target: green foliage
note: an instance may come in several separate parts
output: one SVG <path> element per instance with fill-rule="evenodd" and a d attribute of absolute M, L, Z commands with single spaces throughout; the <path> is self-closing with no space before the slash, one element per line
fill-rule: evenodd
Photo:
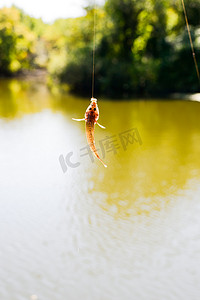
<path fill-rule="evenodd" d="M 14 56 L 14 52 L 13 49 L 15 48 L 16 42 L 15 38 L 6 28 L 2 28 L 1 30 L 0 28 L 0 67 L 1 73 L 5 74 L 9 74 L 11 61 L 12 61 L 12 57 Z"/>
<path fill-rule="evenodd" d="M 164 95 L 174 92 L 198 92 L 198 83 L 185 23 L 181 1 L 177 0 L 107 0 L 104 7 L 98 7 L 96 11 L 96 41 L 95 64 L 95 94 L 118 98 L 123 97 L 153 95 Z M 52 25 L 44 24 L 42 20 L 33 18 L 25 14 L 19 9 L 13 7 L 9 9 L 5 8 L 0 10 L 0 74 L 8 75 L 26 69 L 45 67 L 53 80 L 57 80 L 63 83 L 67 83 L 70 90 L 76 93 L 87 95 L 91 93 L 92 73 L 93 25 L 93 7 L 87 7 L 85 17 L 56 20 Z M 198 53 L 200 49 L 200 0 L 185 0 L 192 37 L 197 55 L 197 61 L 200 61 L 200 57 Z"/>
<path fill-rule="evenodd" d="M 24 69 L 31 69 L 39 66 L 36 61 L 38 55 L 36 47 L 39 42 L 40 36 L 44 29 L 44 25 L 42 21 L 30 17 L 26 15 L 20 10 L 15 7 L 5 8 L 0 9 L 0 74 L 7 75 L 12 74 Z"/>
<path fill-rule="evenodd" d="M 64 41 L 65 45 L 65 60 L 66 64 L 60 69 L 60 74 L 57 69 L 58 78 L 63 82 L 66 82 L 70 87 L 72 91 L 77 93 L 84 94 L 88 94 L 88 91 L 91 90 L 92 74 L 92 60 L 93 38 L 93 9 L 87 7 L 87 16 L 74 19 L 70 19 L 65 22 L 66 26 L 65 31 L 65 37 Z M 105 17 L 105 12 L 99 8 L 96 14 L 97 23 L 96 32 L 96 49 L 98 50 L 99 45 L 101 42 L 105 31 L 108 27 L 107 21 Z M 55 21 L 54 26 L 57 25 Z M 56 50 L 59 51 L 60 47 Z M 96 62 L 98 59 L 96 56 Z"/>
<path fill-rule="evenodd" d="M 172 92 L 193 92 L 198 91 L 198 83 L 185 24 L 181 3 L 177 0 L 143 0 L 139 1 L 135 0 L 107 0 L 104 10 L 105 16 L 97 20 L 98 24 L 104 24 L 98 32 L 99 39 L 96 48 L 96 72 L 95 89 L 96 93 L 105 95 L 116 98 L 143 95 L 165 95 Z M 92 37 L 88 39 L 84 39 L 84 35 L 80 35 L 78 43 L 71 44 L 70 55 L 67 54 L 66 66 L 62 70 L 60 77 L 62 81 L 67 82 L 73 91 L 77 93 L 90 93 L 91 87 L 92 53 Z M 200 21 L 199 15 L 200 11 L 200 5 L 198 0 L 186 1 L 189 20 L 191 27 L 196 48 L 197 53 L 199 49 L 198 36 Z M 87 31 L 93 32 L 92 22 L 87 22 L 91 18 L 92 10 L 90 10 L 82 20 L 78 31 L 82 32 L 82 23 L 86 24 Z"/>

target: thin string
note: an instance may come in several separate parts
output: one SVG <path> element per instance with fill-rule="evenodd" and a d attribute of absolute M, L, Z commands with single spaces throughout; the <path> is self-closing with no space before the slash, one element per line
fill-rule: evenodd
<path fill-rule="evenodd" d="M 92 75 L 92 99 L 94 95 L 94 87 L 95 71 L 95 52 L 96 36 L 96 1 L 94 0 L 94 7 L 93 11 L 94 9 L 93 18 L 93 60 Z"/>
<path fill-rule="evenodd" d="M 200 76 L 197 62 L 195 53 L 193 44 L 190 31 L 188 20 L 185 6 L 184 1 L 185 0 L 181 0 L 182 2 L 183 9 L 185 17 L 186 24 L 189 37 L 191 48 L 194 61 L 197 75 L 199 82 L 200 84 Z"/>

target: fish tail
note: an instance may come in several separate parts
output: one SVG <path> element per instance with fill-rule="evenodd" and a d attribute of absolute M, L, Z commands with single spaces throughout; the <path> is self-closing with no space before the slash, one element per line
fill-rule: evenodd
<path fill-rule="evenodd" d="M 101 158 L 100 158 L 95 145 L 94 134 L 94 122 L 86 122 L 86 132 L 87 140 L 91 150 L 96 157 L 98 159 L 99 159 L 104 166 L 105 167 L 107 167 L 107 165 L 103 162 Z"/>
<path fill-rule="evenodd" d="M 90 144 L 90 147 L 92 151 L 97 158 L 98 159 L 99 159 L 106 169 L 107 167 L 107 166 L 100 157 L 97 151 L 94 143 Z"/>
<path fill-rule="evenodd" d="M 104 166 L 106 169 L 107 167 L 107 166 L 99 156 L 98 153 L 94 153 L 95 155 L 101 162 Z"/>

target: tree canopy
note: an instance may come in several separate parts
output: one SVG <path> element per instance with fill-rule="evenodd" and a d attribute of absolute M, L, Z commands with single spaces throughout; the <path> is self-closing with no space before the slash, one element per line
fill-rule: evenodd
<path fill-rule="evenodd" d="M 175 92 L 198 92 L 198 83 L 187 32 L 182 8 L 180 0 L 107 0 L 104 7 L 96 7 L 96 42 L 95 65 L 95 93 L 112 97 L 123 97 L 153 95 L 165 95 Z M 15 7 L 9 8 L 0 9 L 0 75 L 10 75 L 25 69 L 46 68 L 52 79 L 67 84 L 72 92 L 89 95 L 91 88 L 93 33 L 93 7 L 88 6 L 84 17 L 57 20 L 52 24 L 44 24 L 42 20 L 33 18 L 27 15 L 21 10 Z M 198 62 L 200 60 L 200 0 L 185 0 L 190 27 Z"/>

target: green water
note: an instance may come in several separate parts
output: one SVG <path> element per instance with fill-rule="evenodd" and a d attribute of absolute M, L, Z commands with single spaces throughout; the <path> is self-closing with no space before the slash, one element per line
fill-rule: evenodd
<path fill-rule="evenodd" d="M 99 99 L 100 117 L 99 122 L 106 126 L 106 130 L 96 128 L 96 143 L 101 155 L 109 167 L 106 171 L 97 160 L 93 164 L 89 154 L 83 159 L 86 164 L 85 168 L 90 170 L 91 176 L 100 176 L 101 180 L 95 180 L 95 189 L 105 192 L 108 196 L 107 207 L 115 205 L 119 214 L 128 215 L 130 208 L 141 213 L 143 209 L 138 204 L 138 199 L 143 199 L 145 206 L 148 198 L 148 212 L 151 205 L 158 209 L 163 202 L 165 197 L 187 188 L 190 181 L 199 179 L 200 173 L 200 160 L 199 156 L 200 146 L 200 124 L 199 120 L 200 110 L 199 103 L 184 101 L 124 101 L 112 102 Z M 9 122 L 23 117 L 30 114 L 35 114 L 48 109 L 54 113 L 63 114 L 70 126 L 73 135 L 73 129 L 81 137 L 81 141 L 76 140 L 76 145 L 67 152 L 64 148 L 63 157 L 73 150 L 73 154 L 80 157 L 73 162 L 80 164 L 81 155 L 86 154 L 88 150 L 79 150 L 87 145 L 85 140 L 84 123 L 77 123 L 71 120 L 72 117 L 82 118 L 90 100 L 60 94 L 57 90 L 52 94 L 43 84 L 18 81 L 14 80 L 5 80 L 0 83 L 1 96 L 0 111 L 1 118 Z M 128 133 L 130 140 L 126 146 L 123 142 L 127 143 Z M 70 171 L 76 172 L 76 168 Z M 135 131 L 135 140 L 133 137 Z"/>
<path fill-rule="evenodd" d="M 112 101 L 98 99 L 100 114 L 99 122 L 107 129 L 95 128 L 96 144 L 100 155 L 107 165 L 107 170 L 95 157 L 94 162 L 87 153 L 84 122 L 73 122 L 71 118 L 82 118 L 89 103 L 89 99 L 78 98 L 61 93 L 55 88 L 51 91 L 42 83 L 12 80 L 0 80 L 0 128 L 1 148 L 0 153 L 1 173 L 0 177 L 1 187 L 0 194 L 1 218 L 4 222 L 1 253 L 4 261 L 11 261 L 3 265 L 0 274 L 3 284 L 2 299 L 23 299 L 33 294 L 50 299 L 62 299 L 67 295 L 72 299 L 81 299 L 83 293 L 86 299 L 131 299 L 133 292 L 141 299 L 161 299 L 164 294 L 166 299 L 189 299 L 192 293 L 194 299 L 198 299 L 198 286 L 197 281 L 200 276 L 198 267 L 200 240 L 197 230 L 199 221 L 200 140 L 200 103 L 188 101 Z M 8 273 L 15 284 L 8 290 Z M 56 276 L 54 269 L 68 281 Z M 177 297 L 170 297 L 173 288 Z M 66 158 L 71 152 L 70 165 Z M 187 268 L 183 268 L 183 261 L 187 263 Z M 29 245 L 32 240 L 33 250 Z M 54 267 L 49 265 L 50 260 Z M 74 290 L 73 286 L 80 287 Z M 97 286 L 102 287 L 96 291 Z"/>

